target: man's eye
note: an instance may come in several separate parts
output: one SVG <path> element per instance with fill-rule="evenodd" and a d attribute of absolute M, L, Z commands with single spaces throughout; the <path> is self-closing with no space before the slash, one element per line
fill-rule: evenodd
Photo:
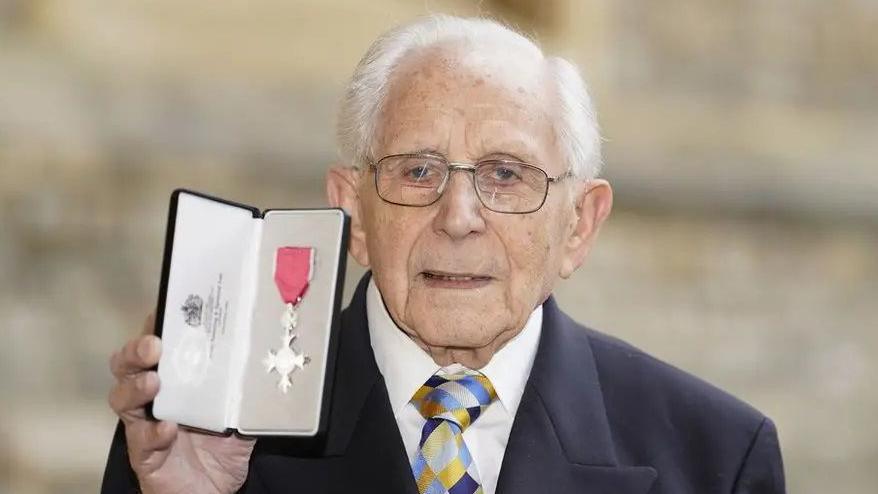
<path fill-rule="evenodd" d="M 428 177 L 430 173 L 429 167 L 424 165 L 410 167 L 406 172 L 406 178 L 411 179 L 417 180 L 421 180 Z"/>
<path fill-rule="evenodd" d="M 409 183 L 419 183 L 417 184 L 431 183 L 441 178 L 437 168 L 429 163 L 422 163 L 420 164 L 412 164 L 403 168 L 400 175 L 401 179 Z"/>
<path fill-rule="evenodd" d="M 515 181 L 520 179 L 521 177 L 517 170 L 515 168 L 507 166 L 500 167 L 496 167 L 493 172 L 493 179 L 503 182 L 510 182 Z"/>

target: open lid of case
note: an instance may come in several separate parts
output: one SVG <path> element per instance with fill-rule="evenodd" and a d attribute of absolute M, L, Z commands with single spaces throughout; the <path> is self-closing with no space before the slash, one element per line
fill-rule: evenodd
<path fill-rule="evenodd" d="M 172 193 L 155 331 L 163 340 L 163 353 L 157 369 L 161 383 L 159 394 L 148 409 L 153 416 L 207 431 L 263 435 L 313 436 L 325 427 L 335 363 L 335 351 L 348 236 L 348 218 L 341 209 L 271 209 L 263 215 L 256 208 L 181 189 Z M 290 245 L 307 247 L 313 251 L 313 274 L 307 293 L 297 308 L 300 320 L 293 343 L 285 342 L 281 319 L 285 309 L 273 277 L 277 251 Z M 291 374 L 293 385 L 281 391 L 277 369 L 267 367 L 267 357 L 285 343 L 308 360 Z"/>

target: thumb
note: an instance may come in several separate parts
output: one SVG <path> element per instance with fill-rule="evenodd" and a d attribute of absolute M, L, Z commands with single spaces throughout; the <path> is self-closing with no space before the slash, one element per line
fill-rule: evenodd
<path fill-rule="evenodd" d="M 165 421 L 153 422 L 146 420 L 141 420 L 131 425 L 133 440 L 129 440 L 129 454 L 132 465 L 137 470 L 139 475 L 152 473 L 162 467 L 167 459 L 177 438 L 178 432 L 177 424 Z"/>

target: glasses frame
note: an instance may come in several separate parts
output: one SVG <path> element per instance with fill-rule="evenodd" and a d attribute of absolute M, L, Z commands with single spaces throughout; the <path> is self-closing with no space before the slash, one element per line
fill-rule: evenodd
<path fill-rule="evenodd" d="M 537 211 L 542 208 L 547 198 L 550 185 L 564 180 L 573 176 L 573 172 L 569 169 L 563 174 L 556 176 L 550 176 L 542 168 L 522 161 L 499 159 L 489 159 L 481 160 L 475 163 L 457 162 L 450 161 L 441 155 L 428 153 L 403 153 L 387 155 L 375 161 L 369 161 L 368 166 L 369 170 L 374 172 L 374 182 L 377 194 L 384 201 L 391 204 L 408 207 L 428 207 L 439 201 L 444 194 L 446 185 L 454 171 L 463 171 L 471 173 L 471 182 L 479 200 L 486 209 L 501 214 L 529 214 Z M 546 186 L 540 203 L 534 209 L 523 211 L 497 211 L 486 204 L 476 184 L 476 170 L 485 163 L 506 163 L 525 167 L 536 170 L 544 176 L 546 181 Z M 389 200 L 382 195 L 378 184 L 379 168 L 382 161 L 391 158 L 421 158 L 419 157 L 438 159 L 447 165 L 447 172 L 440 185 L 435 189 L 439 192 L 434 200 L 426 204 L 419 204 L 415 205 L 396 202 Z"/>

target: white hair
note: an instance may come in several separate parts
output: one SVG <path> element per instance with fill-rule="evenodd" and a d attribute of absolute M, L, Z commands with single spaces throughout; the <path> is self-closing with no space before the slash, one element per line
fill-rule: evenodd
<path fill-rule="evenodd" d="M 546 57 L 534 42 L 522 34 L 493 20 L 484 18 L 464 18 L 440 14 L 434 14 L 397 27 L 379 37 L 370 47 L 357 66 L 343 97 L 338 118 L 337 137 L 342 159 L 349 164 L 364 166 L 373 159 L 371 148 L 383 104 L 388 92 L 393 72 L 405 56 L 417 50 L 452 42 L 465 42 L 475 47 L 484 46 L 495 48 L 498 44 L 507 49 L 513 48 L 530 52 L 545 63 L 558 105 L 554 123 L 554 129 L 570 170 L 578 178 L 589 179 L 597 176 L 601 168 L 601 139 L 592 102 L 585 83 L 574 65 L 561 57 Z"/>

